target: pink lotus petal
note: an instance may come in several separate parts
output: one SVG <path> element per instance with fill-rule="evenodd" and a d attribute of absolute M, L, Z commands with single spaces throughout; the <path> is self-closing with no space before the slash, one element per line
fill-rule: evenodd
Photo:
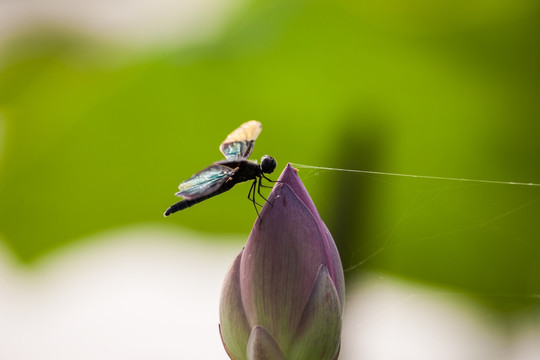
<path fill-rule="evenodd" d="M 276 342 L 270 334 L 262 326 L 257 325 L 253 329 L 251 333 L 247 349 L 247 359 L 252 360 L 286 360 L 286 358 Z"/>
<path fill-rule="evenodd" d="M 235 260 L 226 277 L 222 289 L 220 304 L 220 334 L 225 348 L 229 356 L 233 359 L 241 359 L 245 358 L 245 353 L 249 336 L 251 332 L 242 303 L 239 277 L 240 271 L 239 271 L 243 250 L 242 250 Z"/>
<path fill-rule="evenodd" d="M 308 302 L 305 308 L 299 325 L 295 334 L 291 349 L 288 353 L 291 359 L 332 359 L 337 356 L 339 350 L 340 338 L 342 324 L 341 317 L 335 315 L 341 312 L 341 304 L 335 287 L 325 265 L 321 265 L 320 269 Z"/>

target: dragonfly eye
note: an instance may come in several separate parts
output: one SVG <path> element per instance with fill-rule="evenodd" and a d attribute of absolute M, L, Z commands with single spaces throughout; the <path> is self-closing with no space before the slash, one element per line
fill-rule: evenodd
<path fill-rule="evenodd" d="M 265 173 L 269 174 L 273 172 L 276 166 L 276 162 L 275 159 L 267 155 L 266 155 L 262 157 L 260 166 L 263 173 Z"/>

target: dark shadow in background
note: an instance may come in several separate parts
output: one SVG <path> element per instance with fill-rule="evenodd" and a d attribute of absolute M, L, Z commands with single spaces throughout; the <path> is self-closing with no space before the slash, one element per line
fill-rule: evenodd
<path fill-rule="evenodd" d="M 374 250 L 366 241 L 371 235 L 377 215 L 378 190 L 374 186 L 373 179 L 368 175 L 339 172 L 332 172 L 332 182 L 329 188 L 330 192 L 327 199 L 329 206 L 325 209 L 328 213 L 322 218 L 327 219 L 327 224 L 338 247 L 347 278 L 360 275 L 362 271 L 346 271 L 359 263 L 357 262 L 368 258 Z M 349 117 L 338 136 L 338 142 L 339 146 L 336 150 L 336 154 L 332 161 L 332 166 L 344 169 L 367 170 L 375 170 L 383 168 L 381 164 L 384 160 L 385 138 L 380 119 L 376 116 L 365 114 L 356 114 Z"/>

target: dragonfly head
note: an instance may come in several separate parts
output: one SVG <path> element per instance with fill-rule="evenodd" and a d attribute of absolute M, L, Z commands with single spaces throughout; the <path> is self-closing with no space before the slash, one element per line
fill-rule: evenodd
<path fill-rule="evenodd" d="M 262 172 L 265 173 L 269 174 L 273 172 L 276 166 L 276 163 L 275 159 L 267 155 L 266 155 L 262 157 L 260 167 Z"/>

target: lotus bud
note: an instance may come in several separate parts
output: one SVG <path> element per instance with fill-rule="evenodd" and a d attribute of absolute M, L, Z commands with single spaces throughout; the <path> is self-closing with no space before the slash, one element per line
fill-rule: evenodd
<path fill-rule="evenodd" d="M 220 301 L 220 333 L 225 349 L 232 360 L 336 360 L 339 355 L 344 298 L 344 276 L 340 258 L 335 244 L 327 228 L 321 219 L 313 202 L 294 169 L 288 164 L 274 187 L 253 227 L 245 247 L 237 257 L 225 278 Z"/>

